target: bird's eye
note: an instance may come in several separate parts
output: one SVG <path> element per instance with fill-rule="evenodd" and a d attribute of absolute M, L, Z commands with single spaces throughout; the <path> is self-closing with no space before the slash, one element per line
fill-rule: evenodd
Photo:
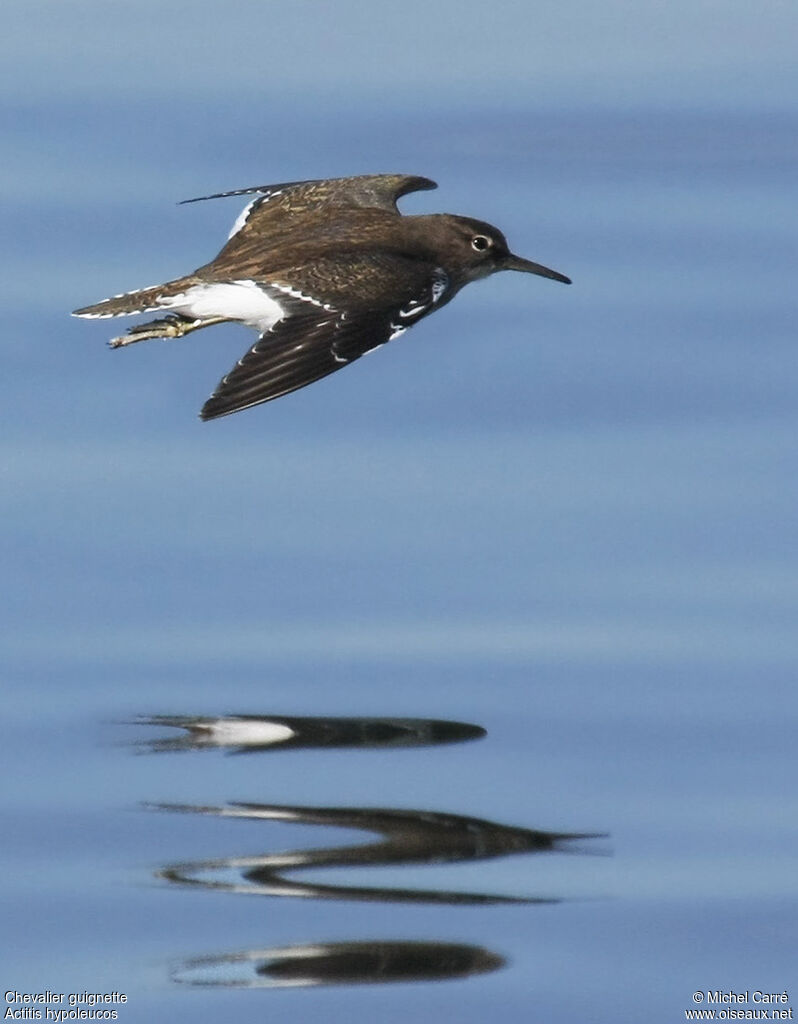
<path fill-rule="evenodd" d="M 482 252 L 488 249 L 492 245 L 491 239 L 484 235 L 477 235 L 472 238 L 471 244 L 473 249 L 478 252 Z"/>

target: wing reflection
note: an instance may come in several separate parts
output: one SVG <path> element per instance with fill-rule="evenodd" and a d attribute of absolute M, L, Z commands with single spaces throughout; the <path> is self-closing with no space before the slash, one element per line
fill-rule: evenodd
<path fill-rule="evenodd" d="M 375 833 L 381 838 L 373 843 L 180 863 L 165 866 L 157 874 L 169 882 L 248 894 L 358 900 L 460 904 L 559 902 L 556 897 L 507 895 L 431 890 L 380 888 L 308 883 L 286 878 L 284 872 L 294 869 L 448 863 L 486 859 L 520 853 L 528 854 L 567 849 L 574 841 L 601 838 L 599 833 L 561 833 L 506 826 L 480 819 L 430 811 L 359 808 L 320 808 L 239 803 L 220 806 L 204 806 L 169 804 L 152 805 L 155 809 L 229 817 L 353 828 Z"/>
<path fill-rule="evenodd" d="M 199 986 L 256 987 L 298 987 L 341 984 L 359 984 L 453 979 L 497 970 L 506 964 L 504 958 L 481 947 L 461 944 L 413 941 L 376 941 L 372 942 L 347 942 L 267 948 L 236 953 L 204 956 L 186 960 L 176 966 L 172 974 L 173 981 Z"/>
<path fill-rule="evenodd" d="M 445 744 L 480 738 L 487 734 L 484 728 L 466 723 L 419 718 L 310 717 L 247 715 L 233 715 L 216 717 L 155 715 L 138 717 L 137 724 L 183 729 L 183 735 L 161 737 L 138 744 L 146 752 L 168 752 L 213 749 L 223 749 L 230 753 L 252 753 L 280 749 L 345 747 L 349 748 L 406 747 Z"/>

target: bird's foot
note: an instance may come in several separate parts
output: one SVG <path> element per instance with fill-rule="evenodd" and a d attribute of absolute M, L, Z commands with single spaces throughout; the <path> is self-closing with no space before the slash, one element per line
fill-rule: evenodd
<path fill-rule="evenodd" d="M 164 339 L 169 339 L 181 337 L 193 330 L 209 325 L 207 320 L 190 318 L 177 314 L 168 314 L 166 317 L 130 327 L 125 335 L 111 339 L 108 344 L 112 348 L 117 348 L 129 345 L 139 341 L 157 338 Z"/>

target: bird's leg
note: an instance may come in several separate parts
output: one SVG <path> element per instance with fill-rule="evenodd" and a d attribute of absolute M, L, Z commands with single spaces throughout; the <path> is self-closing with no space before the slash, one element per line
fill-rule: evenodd
<path fill-rule="evenodd" d="M 108 343 L 111 348 L 123 347 L 139 341 L 157 338 L 166 339 L 181 337 L 195 330 L 227 321 L 225 317 L 198 318 L 194 319 L 178 314 L 168 314 L 166 317 L 131 327 L 126 334 L 112 339 Z"/>

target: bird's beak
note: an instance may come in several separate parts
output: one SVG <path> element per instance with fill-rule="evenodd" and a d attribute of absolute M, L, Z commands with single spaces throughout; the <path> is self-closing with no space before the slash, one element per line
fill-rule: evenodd
<path fill-rule="evenodd" d="M 570 284 L 571 280 L 567 277 L 556 271 L 550 269 L 537 263 L 527 260 L 510 253 L 502 262 L 502 269 L 519 271 L 533 274 L 555 280 L 565 284 Z"/>

